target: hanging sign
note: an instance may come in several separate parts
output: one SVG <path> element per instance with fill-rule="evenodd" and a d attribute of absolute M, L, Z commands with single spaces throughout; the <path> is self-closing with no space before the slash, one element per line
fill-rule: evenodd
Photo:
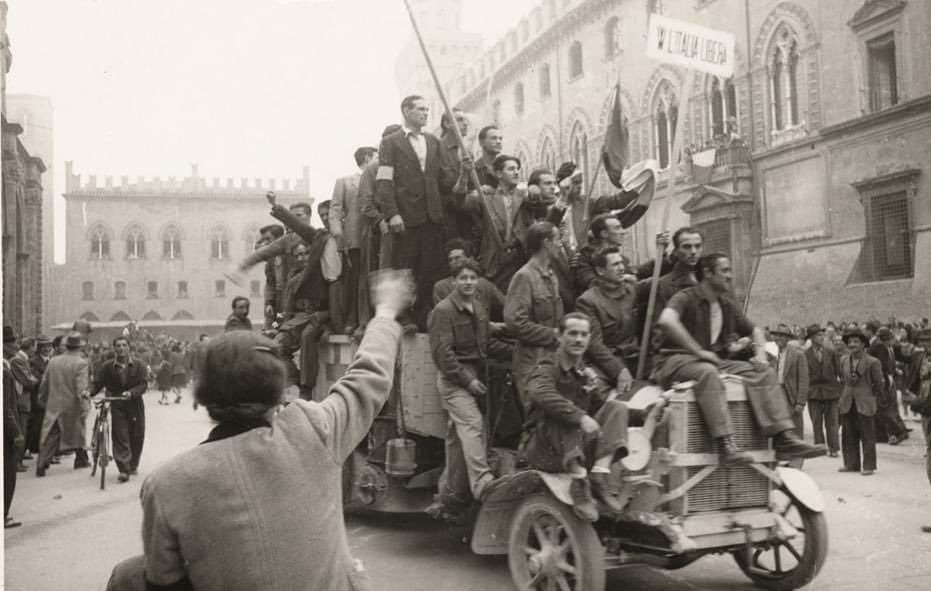
<path fill-rule="evenodd" d="M 660 61 L 727 78 L 733 76 L 735 56 L 735 38 L 733 34 L 700 26 L 684 21 L 673 19 L 657 14 L 652 14 L 649 21 L 647 43 L 647 56 Z"/>

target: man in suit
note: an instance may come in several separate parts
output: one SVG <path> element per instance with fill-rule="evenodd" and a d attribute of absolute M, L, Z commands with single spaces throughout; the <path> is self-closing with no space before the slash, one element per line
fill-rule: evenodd
<path fill-rule="evenodd" d="M 112 437 L 113 455 L 119 472 L 118 481 L 127 483 L 132 473 L 136 475 L 143 447 L 145 430 L 145 409 L 142 397 L 147 388 L 146 377 L 149 369 L 142 361 L 131 356 L 129 339 L 123 337 L 117 337 L 112 344 L 116 357 L 106 362 L 95 376 L 95 381 L 91 391 L 91 397 L 103 390 L 106 396 L 126 398 L 112 403 L 111 410 Z"/>
<path fill-rule="evenodd" d="M 783 323 L 769 331 L 779 349 L 776 371 L 778 382 L 785 396 L 792 414 L 792 418 L 796 432 L 800 437 L 804 437 L 803 426 L 804 428 L 803 412 L 807 402 L 809 391 L 809 378 L 808 365 L 803 352 L 799 346 L 788 341 L 796 339 L 792 329 Z"/>
<path fill-rule="evenodd" d="M 896 368 L 893 347 L 896 338 L 888 327 L 877 327 L 875 320 L 867 323 L 867 330 L 873 333 L 867 352 L 872 356 L 879 360 L 884 375 L 884 396 L 878 400 L 879 406 L 876 417 L 878 441 L 887 442 L 891 445 L 897 445 L 909 438 L 908 431 L 899 413 L 895 380 Z"/>
<path fill-rule="evenodd" d="M 26 430 L 26 451 L 35 454 L 39 454 L 40 437 L 45 410 L 44 406 L 40 405 L 38 396 L 39 390 L 38 386 L 34 389 L 30 415 Z M 41 334 L 36 338 L 37 350 L 30 360 L 30 365 L 33 376 L 41 382 L 52 354 L 52 339 Z"/>
<path fill-rule="evenodd" d="M 344 307 L 346 314 L 345 327 L 334 327 L 335 330 L 342 331 L 346 334 L 351 334 L 358 324 L 357 295 L 360 263 L 361 230 L 362 226 L 361 207 L 358 199 L 361 171 L 378 155 L 375 147 L 359 147 L 353 155 L 359 171 L 354 174 L 337 179 L 330 204 L 329 221 L 331 235 L 336 240 L 344 259 L 344 269 L 341 278 L 345 300 Z"/>
<path fill-rule="evenodd" d="M 87 398 L 90 382 L 89 363 L 82 351 L 85 341 L 81 332 L 75 331 L 68 334 L 64 340 L 65 352 L 50 360 L 45 374 L 40 385 L 40 404 L 44 404 L 46 411 L 43 424 L 40 450 L 36 467 L 36 477 L 44 477 L 54 455 L 58 451 L 75 450 L 74 469 L 90 467 L 86 451 L 86 420 L 89 409 Z"/>
<path fill-rule="evenodd" d="M 481 216 L 468 211 L 464 211 L 457 207 L 454 195 L 445 195 L 448 236 L 449 240 L 458 238 L 467 241 L 472 252 L 478 252 L 481 235 Z M 453 121 L 444 113 L 441 119 L 441 135 L 440 140 L 443 149 L 441 155 L 444 161 L 444 166 L 451 170 L 460 170 L 464 155 L 467 159 L 469 155 L 467 148 L 460 147 L 457 137 L 452 129 Z M 462 110 L 453 108 L 452 113 L 462 139 L 468 136 L 470 121 Z M 469 189 L 478 189 L 473 186 L 470 181 Z"/>
<path fill-rule="evenodd" d="M 840 370 L 840 354 L 833 347 L 829 348 L 825 342 L 825 330 L 815 323 L 807 328 L 807 337 L 812 345 L 805 351 L 809 372 L 809 385 L 808 408 L 814 431 L 814 440 L 817 445 L 827 443 L 830 457 L 837 457 L 839 448 L 838 439 L 839 420 L 838 405 L 841 387 Z"/>
<path fill-rule="evenodd" d="M 839 472 L 861 472 L 865 476 L 873 475 L 876 469 L 876 443 L 874 419 L 877 412 L 877 402 L 884 394 L 884 379 L 880 363 L 877 359 L 866 353 L 868 338 L 858 328 L 846 332 L 843 338 L 848 351 L 841 359 L 841 374 L 843 382 L 843 389 L 839 403 L 842 431 L 842 445 L 844 465 Z"/>
<path fill-rule="evenodd" d="M 37 378 L 32 372 L 29 360 L 36 350 L 35 338 L 27 337 L 21 340 L 19 348 L 10 360 L 11 369 L 16 383 L 18 417 L 21 431 L 25 433 L 32 407 L 33 391 L 37 389 L 41 376 Z M 27 459 L 25 447 L 20 450 L 17 468 L 17 472 L 25 472 L 27 469 L 22 460 Z"/>
<path fill-rule="evenodd" d="M 394 268 L 411 269 L 417 286 L 417 295 L 412 318 L 408 315 L 402 322 L 409 333 L 415 327 L 425 331 L 432 298 L 432 286 L 446 273 L 442 246 L 445 242 L 446 218 L 442 195 L 448 193 L 455 182 L 456 171 L 447 170 L 440 157 L 442 148 L 437 137 L 423 131 L 430 111 L 423 97 L 413 95 L 405 98 L 400 105 L 404 122 L 401 130 L 384 138 L 379 148 L 379 165 L 376 178 L 376 199 L 388 223 L 390 230 L 400 238 L 400 244 L 394 254 Z"/>
<path fill-rule="evenodd" d="M 17 353 L 18 349 L 16 336 L 11 326 L 3 326 L 3 377 L 2 390 L 3 412 L 3 446 L 4 458 L 3 462 L 4 474 L 4 529 L 19 527 L 22 523 L 12 518 L 9 513 L 16 486 L 18 460 L 25 443 L 25 439 L 20 424 L 16 402 L 18 388 L 16 378 L 14 377 L 10 361 Z"/>

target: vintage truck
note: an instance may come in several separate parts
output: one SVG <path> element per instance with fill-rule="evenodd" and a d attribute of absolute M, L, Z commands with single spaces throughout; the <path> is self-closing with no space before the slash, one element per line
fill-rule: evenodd
<path fill-rule="evenodd" d="M 664 391 L 654 385 L 641 388 L 627 401 L 632 407 L 651 408 L 643 425 L 629 430 L 631 454 L 622 461 L 619 471 L 625 508 L 621 514 L 603 514 L 595 524 L 582 520 L 572 511 L 568 476 L 513 468 L 513 462 L 496 462 L 504 480 L 477 509 L 471 535 L 471 547 L 474 553 L 507 555 L 514 583 L 520 589 L 603 590 L 606 570 L 636 563 L 664 569 L 679 569 L 708 554 L 731 554 L 740 569 L 761 589 L 782 590 L 802 588 L 816 577 L 827 555 L 828 537 L 823 498 L 815 482 L 802 471 L 779 465 L 769 439 L 759 431 L 739 377 L 724 376 L 737 445 L 754 455 L 754 464 L 731 467 L 720 466 L 689 382 Z M 430 503 L 443 467 L 446 420 L 436 387 L 436 369 L 431 360 L 427 336 L 420 334 L 403 338 L 393 391 L 367 438 L 344 468 L 344 502 L 386 512 L 420 512 Z M 348 338 L 335 336 L 323 347 L 317 392 L 322 392 L 345 371 L 355 350 Z M 507 392 L 510 384 L 502 383 L 492 390 Z M 496 450 L 504 458 L 509 452 Z"/>

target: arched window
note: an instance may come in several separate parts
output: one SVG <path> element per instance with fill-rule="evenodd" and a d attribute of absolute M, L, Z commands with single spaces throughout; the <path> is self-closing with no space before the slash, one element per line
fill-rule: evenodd
<path fill-rule="evenodd" d="M 732 79 L 723 80 L 717 77 L 712 77 L 709 92 L 709 118 L 712 138 L 728 138 L 739 133 L 737 95 L 736 88 Z"/>
<path fill-rule="evenodd" d="M 185 310 L 181 310 L 176 313 L 172 318 L 172 320 L 194 320 L 194 316 L 189 312 Z"/>
<path fill-rule="evenodd" d="M 188 287 L 188 283 L 185 279 L 177 282 L 177 294 L 176 298 L 185 299 L 189 297 Z"/>
<path fill-rule="evenodd" d="M 677 97 L 670 83 L 665 80 L 660 83 L 654 99 L 652 111 L 654 119 L 654 126 L 656 157 L 662 170 L 670 165 L 672 147 L 674 143 L 675 130 L 678 117 Z"/>
<path fill-rule="evenodd" d="M 215 227 L 211 236 L 211 259 L 226 259 L 230 257 L 229 248 L 229 240 L 227 231 L 221 227 Z"/>
<path fill-rule="evenodd" d="M 170 226 L 164 230 L 162 238 L 163 244 L 163 257 L 167 259 L 176 259 L 181 258 L 181 234 L 177 227 Z"/>
<path fill-rule="evenodd" d="M 110 320 L 112 322 L 131 322 L 132 318 L 129 315 L 122 311 L 119 311 L 113 315 Z"/>
<path fill-rule="evenodd" d="M 580 120 L 574 124 L 570 137 L 571 158 L 579 167 L 583 175 L 584 187 L 586 190 L 590 181 L 588 177 L 590 171 L 589 162 L 588 136 Z"/>
<path fill-rule="evenodd" d="M 161 317 L 155 310 L 147 312 L 142 319 L 144 321 L 159 321 L 163 319 Z"/>
<path fill-rule="evenodd" d="M 106 230 L 101 226 L 96 226 L 90 233 L 90 240 L 91 246 L 90 250 L 92 259 L 107 259 L 110 255 L 110 237 Z"/>
<path fill-rule="evenodd" d="M 82 284 L 82 300 L 94 300 L 94 285 L 93 281 L 83 281 Z"/>
<path fill-rule="evenodd" d="M 524 111 L 524 86 L 522 82 L 518 82 L 515 86 L 514 91 L 514 99 L 515 111 L 517 116 L 521 116 Z"/>
<path fill-rule="evenodd" d="M 99 322 L 99 318 L 93 313 L 89 311 L 87 311 L 81 314 L 80 318 L 89 322 Z"/>
<path fill-rule="evenodd" d="M 605 58 L 611 58 L 620 53 L 620 23 L 619 18 L 615 16 L 610 19 L 605 26 L 604 33 Z"/>
<path fill-rule="evenodd" d="M 541 155 L 540 165 L 546 168 L 555 174 L 556 170 L 556 155 L 553 143 L 549 137 L 546 137 L 543 142 L 540 153 Z"/>
<path fill-rule="evenodd" d="M 541 98 L 548 98 L 551 94 L 550 68 L 548 63 L 544 63 L 540 68 L 539 77 L 539 93 Z"/>
<path fill-rule="evenodd" d="M 129 259 L 140 259 L 145 258 L 145 238 L 141 229 L 137 226 L 133 226 L 128 229 L 126 233 L 126 257 Z"/>
<path fill-rule="evenodd" d="M 114 285 L 114 299 L 126 299 L 126 281 L 116 281 Z"/>
<path fill-rule="evenodd" d="M 570 45 L 569 52 L 569 79 L 572 80 L 582 76 L 584 72 L 583 67 L 583 56 L 581 43 L 579 41 L 575 41 Z"/>
<path fill-rule="evenodd" d="M 800 83 L 799 58 L 799 43 L 793 30 L 786 24 L 782 24 L 777 31 L 769 57 L 769 73 L 771 110 L 771 124 L 774 132 L 799 125 L 800 121 L 798 95 Z"/>

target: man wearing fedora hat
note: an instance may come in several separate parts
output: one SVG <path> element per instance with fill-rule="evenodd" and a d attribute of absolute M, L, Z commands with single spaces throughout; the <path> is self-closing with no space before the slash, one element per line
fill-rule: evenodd
<path fill-rule="evenodd" d="M 906 373 L 903 383 L 903 402 L 909 405 L 912 410 L 921 415 L 922 426 L 926 444 L 926 470 L 929 483 L 931 483 L 931 357 L 929 353 L 931 349 L 931 328 L 923 328 L 917 332 L 914 338 L 916 343 L 908 342 L 903 344 L 902 351 L 903 355 L 908 361 Z M 931 525 L 924 525 L 921 529 L 926 533 L 931 533 Z"/>
<path fill-rule="evenodd" d="M 838 471 L 845 472 L 861 472 L 865 476 L 871 476 L 876 470 L 876 446 L 875 423 L 878 401 L 884 394 L 884 379 L 880 362 L 865 351 L 869 341 L 865 334 L 859 329 L 852 329 L 845 333 L 843 339 L 848 351 L 841 359 L 841 375 L 843 383 L 843 389 L 839 402 L 839 410 L 842 428 L 842 446 L 844 465 Z"/>
<path fill-rule="evenodd" d="M 809 372 L 809 385 L 808 408 L 814 431 L 814 440 L 816 444 L 827 443 L 830 457 L 837 457 L 839 449 L 839 422 L 838 403 L 841 389 L 840 366 L 840 352 L 827 346 L 825 331 L 817 323 L 807 327 L 807 337 L 812 345 L 805 351 Z"/>
<path fill-rule="evenodd" d="M 769 331 L 779 349 L 776 367 L 777 380 L 786 398 L 791 412 L 795 430 L 799 437 L 804 437 L 804 425 L 803 412 L 808 400 L 809 388 L 809 377 L 808 366 L 803 352 L 797 344 L 789 342 L 795 340 L 796 336 L 793 330 L 785 324 L 781 324 Z"/>
<path fill-rule="evenodd" d="M 85 343 L 81 332 L 71 332 L 64 340 L 65 353 L 50 360 L 40 386 L 40 404 L 44 403 L 46 410 L 42 429 L 40 451 L 36 468 L 36 476 L 43 477 L 55 453 L 59 451 L 75 450 L 74 469 L 89 467 L 86 450 L 86 419 L 89 409 L 88 397 L 89 385 L 89 361 L 81 354 Z"/>

